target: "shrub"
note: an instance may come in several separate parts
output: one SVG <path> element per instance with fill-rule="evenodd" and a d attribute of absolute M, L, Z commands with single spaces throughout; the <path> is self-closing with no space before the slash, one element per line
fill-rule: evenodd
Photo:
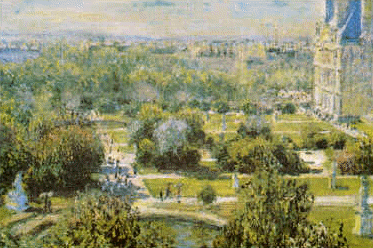
<path fill-rule="evenodd" d="M 318 225 L 308 221 L 308 216 L 313 204 L 313 196 L 309 194 L 307 184 L 298 185 L 296 181 L 291 179 L 286 180 L 277 173 L 278 169 L 276 165 L 268 161 L 263 164 L 263 167 L 257 170 L 250 181 L 243 185 L 240 194 L 240 210 L 234 219 L 223 230 L 222 234 L 217 236 L 213 243 L 213 247 L 219 248 L 252 247 L 304 247 L 335 248 L 348 247 L 346 239 L 343 235 L 343 227 L 342 225 L 338 233 L 334 233 L 323 225 Z"/>
<path fill-rule="evenodd" d="M 24 180 L 27 186 L 27 190 L 32 198 L 39 195 L 41 192 L 52 191 L 74 191 L 78 189 L 83 189 L 87 183 L 91 182 L 91 173 L 98 171 L 104 158 L 104 149 L 99 139 L 89 130 L 74 125 L 66 127 L 54 128 L 41 137 L 35 145 L 32 164 L 26 174 Z"/>
<path fill-rule="evenodd" d="M 157 247 L 173 247 L 174 240 L 170 235 L 166 235 L 171 232 L 162 226 L 153 223 L 149 223 L 142 225 L 138 222 L 139 215 L 137 211 L 131 208 L 131 206 L 121 198 L 100 194 L 98 195 L 83 195 L 71 214 L 57 225 L 53 230 L 50 239 L 46 242 L 53 247 L 132 247 L 136 248 Z"/>
<path fill-rule="evenodd" d="M 198 195 L 198 199 L 203 202 L 204 205 L 213 203 L 216 199 L 216 194 L 215 190 L 210 186 L 212 185 L 206 185 Z"/>
<path fill-rule="evenodd" d="M 295 113 L 297 108 L 296 107 L 293 103 L 287 103 L 282 109 L 282 113 L 285 114 L 293 114 Z"/>

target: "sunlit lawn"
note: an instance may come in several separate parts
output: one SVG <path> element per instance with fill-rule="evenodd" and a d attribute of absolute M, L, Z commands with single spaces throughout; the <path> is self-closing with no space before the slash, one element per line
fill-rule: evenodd
<path fill-rule="evenodd" d="M 181 179 L 148 179 L 144 180 L 146 186 L 153 197 L 158 197 L 161 189 L 165 190 L 169 182 L 170 184 L 175 185 L 180 182 L 183 184 L 182 192 L 182 196 L 187 197 L 195 197 L 202 189 L 206 185 L 210 184 L 215 190 L 218 196 L 234 196 L 235 194 L 233 187 L 232 188 L 233 183 L 231 179 L 202 180 L 191 178 L 185 178 Z M 337 178 L 336 184 L 338 189 L 331 189 L 330 187 L 329 178 L 299 178 L 295 179 L 301 184 L 306 182 L 309 186 L 309 192 L 316 196 L 336 196 L 357 195 L 360 188 L 360 178 Z M 241 184 L 250 179 L 248 178 L 244 178 L 240 180 Z M 371 194 L 373 194 L 373 189 L 371 189 Z"/>
<path fill-rule="evenodd" d="M 285 132 L 294 131 L 306 131 L 311 128 L 319 128 L 324 131 L 335 131 L 335 128 L 331 125 L 327 123 L 321 122 L 314 122 L 310 123 L 276 123 L 272 128 L 273 131 L 281 131 Z"/>
<path fill-rule="evenodd" d="M 4 206 L 0 206 L 0 224 L 5 220 L 11 217 L 14 212 L 8 209 Z"/>
<path fill-rule="evenodd" d="M 336 231 L 338 231 L 339 226 L 342 221 L 344 228 L 344 233 L 347 237 L 348 243 L 351 248 L 362 248 L 373 247 L 373 239 L 359 237 L 351 233 L 355 225 L 355 211 L 354 207 L 336 206 L 314 206 L 312 211 L 311 211 L 309 219 L 317 223 L 321 221 L 327 226 L 331 227 Z"/>
<path fill-rule="evenodd" d="M 228 133 L 224 133 L 225 141 L 234 139 L 238 136 L 237 132 L 226 132 Z M 221 134 L 218 133 L 207 133 L 207 137 L 212 137 L 215 142 L 218 142 L 220 139 L 219 135 Z"/>
<path fill-rule="evenodd" d="M 176 191 L 176 187 L 173 186 L 181 182 L 183 184 L 182 188 L 181 193 L 183 197 L 196 197 L 201 190 L 202 190 L 204 186 L 211 185 L 216 192 L 218 196 L 235 196 L 235 191 L 232 186 L 232 181 L 224 179 L 210 180 L 201 180 L 190 178 L 183 178 L 181 179 L 145 179 L 144 182 L 149 191 L 151 195 L 155 197 L 159 197 L 159 194 L 161 190 L 165 191 L 169 183 L 173 184 L 171 188 L 173 195 Z"/>
<path fill-rule="evenodd" d="M 112 138 L 115 143 L 127 143 L 129 140 L 129 135 L 127 131 L 122 131 L 122 130 L 120 131 L 107 131 L 107 132 L 111 138 Z"/>
<path fill-rule="evenodd" d="M 308 121 L 312 122 L 317 121 L 314 117 L 309 116 L 300 114 L 285 114 L 281 115 L 278 115 L 277 118 L 278 121 Z"/>
<path fill-rule="evenodd" d="M 211 213 L 228 220 L 233 218 L 235 214 L 237 207 L 237 203 L 235 202 L 227 202 L 216 204 L 207 205 L 205 206 L 200 202 L 196 204 L 190 204 L 173 202 L 161 203 L 153 203 L 152 207 L 170 210 L 186 211 L 195 212 L 202 212 Z"/>
<path fill-rule="evenodd" d="M 362 123 L 358 123 L 353 126 L 356 128 L 356 129 L 365 133 L 371 138 L 373 138 L 373 125 L 369 123 L 364 122 Z"/>

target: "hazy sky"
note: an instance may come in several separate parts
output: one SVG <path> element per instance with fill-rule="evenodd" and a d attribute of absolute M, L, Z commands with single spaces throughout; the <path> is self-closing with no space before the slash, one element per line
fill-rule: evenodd
<path fill-rule="evenodd" d="M 1 26 L 4 34 L 58 34 L 62 35 L 68 33 L 88 34 L 133 35 L 146 36 L 155 38 L 169 36 L 174 37 L 197 36 L 205 35 L 214 36 L 272 36 L 276 26 L 279 37 L 286 37 L 312 36 L 314 32 L 314 23 L 323 16 L 323 0 L 212 0 L 151 0 L 147 1 L 125 0 L 2 0 L 2 21 Z"/>

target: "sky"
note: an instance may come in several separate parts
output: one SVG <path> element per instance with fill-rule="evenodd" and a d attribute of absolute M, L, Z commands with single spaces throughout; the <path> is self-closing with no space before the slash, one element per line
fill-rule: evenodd
<path fill-rule="evenodd" d="M 236 36 L 257 38 L 261 37 L 272 38 L 275 31 L 282 39 L 313 36 L 315 22 L 323 17 L 323 0 L 173 0 L 41 0 L 1 0 L 1 24 L 2 36 L 19 35 L 70 36 L 108 35 L 125 36 L 140 36 L 153 38 L 172 37 L 215 37 Z"/>

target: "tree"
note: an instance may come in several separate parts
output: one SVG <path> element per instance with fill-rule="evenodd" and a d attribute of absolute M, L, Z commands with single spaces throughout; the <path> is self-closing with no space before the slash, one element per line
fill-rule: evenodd
<path fill-rule="evenodd" d="M 262 156 L 263 162 L 263 167 L 257 170 L 250 181 L 242 186 L 240 197 L 242 203 L 240 207 L 240 211 L 234 220 L 230 222 L 221 235 L 217 236 L 213 243 L 213 247 L 253 247 L 316 247 L 323 248 L 328 247 L 333 248 L 347 247 L 347 243 L 346 239 L 343 235 L 343 227 L 339 230 L 339 234 L 333 233 L 332 231 L 321 224 L 317 225 L 308 221 L 308 216 L 315 198 L 309 193 L 307 184 L 298 185 L 296 181 L 291 179 L 286 180 L 279 175 L 276 163 Z"/>
<path fill-rule="evenodd" d="M 206 113 L 206 117 L 208 123 L 209 121 L 209 112 L 211 109 L 211 103 L 206 101 L 203 101 L 201 104 L 200 108 L 202 108 L 200 109 Z"/>
<path fill-rule="evenodd" d="M 90 195 L 80 196 L 81 198 L 71 214 L 57 225 L 53 230 L 49 240 L 43 241 L 50 245 L 67 247 L 130 247 L 138 248 L 157 247 L 174 247 L 174 239 L 170 236 L 173 232 L 160 224 L 152 223 L 145 223 L 143 224 L 138 221 L 139 217 L 139 213 L 131 207 L 131 205 L 119 198 L 111 196 L 99 194 L 100 195 Z"/>
<path fill-rule="evenodd" d="M 182 121 L 171 118 L 167 121 L 163 123 L 156 129 L 154 133 L 156 148 L 156 155 L 154 159 L 155 166 L 160 169 L 188 169 L 193 168 L 199 163 L 200 159 L 200 155 L 197 149 L 190 144 L 188 140 L 188 133 L 189 127 L 186 121 Z"/>
<path fill-rule="evenodd" d="M 283 114 L 294 114 L 296 111 L 296 106 L 292 103 L 287 103 L 283 108 L 282 110 Z"/>
<path fill-rule="evenodd" d="M 356 173 L 356 174 L 365 175 L 369 175 L 373 174 L 373 143 L 371 139 L 367 140 L 361 140 L 355 145 L 357 146 L 355 149 L 354 169 Z"/>
<path fill-rule="evenodd" d="M 91 182 L 91 173 L 98 171 L 104 159 L 104 150 L 99 138 L 94 135 L 91 131 L 75 125 L 64 127 L 56 127 L 47 132 L 36 142 L 33 153 L 33 161 L 24 178 L 28 191 L 33 198 L 42 192 L 54 190 L 58 192 L 62 190 L 67 191 L 73 191 L 79 189 L 83 189 L 87 183 Z"/>
<path fill-rule="evenodd" d="M 205 133 L 203 129 L 203 127 L 204 123 L 202 114 L 200 111 L 196 110 L 188 109 L 189 108 L 181 110 L 177 114 L 177 119 L 186 121 L 187 125 L 188 125 L 187 134 L 187 139 L 190 144 L 197 146 L 199 146 L 203 144 L 205 140 Z"/>
<path fill-rule="evenodd" d="M 31 155 L 30 152 L 23 141 L 18 135 L 15 129 L 1 123 L 0 121 L 0 195 L 5 194 L 7 190 L 11 187 L 14 180 L 18 172 L 28 169 L 29 164 L 28 164 L 31 159 Z"/>
<path fill-rule="evenodd" d="M 242 109 L 246 115 L 256 115 L 258 112 L 257 106 L 253 105 L 251 101 L 248 100 L 243 104 Z"/>
<path fill-rule="evenodd" d="M 202 201 L 204 205 L 213 203 L 216 199 L 216 194 L 215 190 L 210 186 L 212 185 L 206 185 L 201 191 L 198 195 L 198 199 Z"/>
<path fill-rule="evenodd" d="M 218 113 L 222 114 L 222 131 L 223 133 L 221 135 L 223 141 L 224 139 L 224 133 L 226 130 L 226 113 L 229 112 L 230 109 L 228 104 L 227 103 L 227 102 L 222 101 L 215 103 L 215 108 L 216 108 Z"/>

